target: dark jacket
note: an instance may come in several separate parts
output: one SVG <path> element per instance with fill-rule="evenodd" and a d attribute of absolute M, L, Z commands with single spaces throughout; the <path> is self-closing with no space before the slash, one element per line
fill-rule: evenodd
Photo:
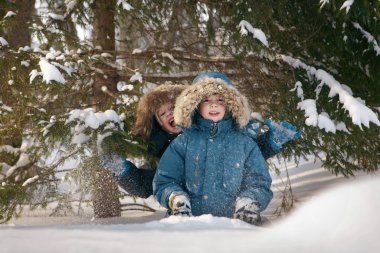
<path fill-rule="evenodd" d="M 129 172 L 118 178 L 117 179 L 119 186 L 129 193 L 135 196 L 143 198 L 147 198 L 153 194 L 152 182 L 156 171 L 156 167 L 146 168 L 138 168 L 130 162 L 131 168 L 130 166 Z M 168 133 L 161 128 L 155 119 L 154 120 L 153 127 L 149 138 L 150 144 L 148 150 L 148 154 L 159 159 L 160 159 L 166 149 L 169 145 L 171 141 L 175 139 L 177 135 Z"/>

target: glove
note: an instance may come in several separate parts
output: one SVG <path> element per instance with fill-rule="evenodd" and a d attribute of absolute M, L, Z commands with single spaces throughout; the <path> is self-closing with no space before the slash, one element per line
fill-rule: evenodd
<path fill-rule="evenodd" d="M 274 122 L 270 119 L 269 118 L 266 122 L 266 123 L 269 128 L 269 140 L 270 144 L 279 149 L 281 149 L 283 145 L 289 141 L 298 139 L 302 134 L 302 132 L 301 131 L 297 131 L 297 128 L 291 124 L 286 121 L 280 122 L 280 124 Z"/>
<path fill-rule="evenodd" d="M 176 216 L 188 216 L 188 217 L 192 216 L 190 202 L 187 196 L 182 192 L 178 193 L 174 192 L 170 194 L 169 201 L 169 206 L 172 211 L 172 214 Z"/>
<path fill-rule="evenodd" d="M 115 177 L 121 177 L 127 174 L 129 170 L 135 165 L 129 161 L 124 157 L 119 155 L 114 154 L 109 156 L 105 155 L 101 155 L 100 158 L 102 167 L 112 172 Z"/>
<path fill-rule="evenodd" d="M 255 225 L 260 225 L 261 223 L 261 217 L 259 212 L 258 211 L 260 207 L 260 204 L 250 198 L 244 197 L 240 198 L 239 196 L 236 201 L 235 211 L 233 217 L 233 218 L 242 220 L 248 223 Z"/>
<path fill-rule="evenodd" d="M 260 133 L 262 125 L 262 123 L 258 121 L 254 120 L 250 120 L 247 126 L 246 125 L 246 130 L 249 136 L 255 139 L 257 138 L 257 137 Z"/>

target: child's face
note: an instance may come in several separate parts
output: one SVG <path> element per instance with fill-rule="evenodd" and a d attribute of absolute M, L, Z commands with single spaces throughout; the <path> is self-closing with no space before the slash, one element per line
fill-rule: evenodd
<path fill-rule="evenodd" d="M 157 116 L 160 124 L 164 131 L 168 132 L 169 133 L 180 133 L 181 131 L 175 124 L 173 115 L 174 105 L 171 103 L 167 103 L 165 104 L 160 106 L 158 110 L 157 111 Z"/>
<path fill-rule="evenodd" d="M 226 111 L 225 102 L 219 95 L 211 95 L 213 96 L 206 97 L 200 104 L 199 108 L 201 116 L 206 119 L 212 120 L 213 122 L 217 122 L 223 119 L 224 116 Z"/>

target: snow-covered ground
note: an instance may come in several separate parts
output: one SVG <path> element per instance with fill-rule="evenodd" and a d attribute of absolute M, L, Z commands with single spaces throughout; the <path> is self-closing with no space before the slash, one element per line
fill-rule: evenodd
<path fill-rule="evenodd" d="M 145 201 L 159 211 L 156 212 L 126 211 L 121 218 L 93 219 L 90 214 L 67 217 L 48 217 L 48 211 L 28 212 L 22 217 L 0 226 L 0 253 L 15 252 L 52 252 L 56 253 L 71 252 L 226 252 L 366 252 L 380 252 L 380 214 L 380 199 L 377 194 L 380 190 L 380 174 L 372 175 L 359 174 L 354 178 L 348 179 L 341 177 L 336 177 L 323 169 L 320 162 L 304 161 L 298 166 L 290 162 L 286 163 L 295 201 L 295 209 L 280 218 L 273 214 L 279 207 L 282 201 L 282 193 L 286 183 L 286 172 L 282 163 L 281 178 L 273 174 L 273 188 L 275 196 L 265 214 L 273 223 L 264 227 L 255 227 L 240 221 L 206 215 L 192 218 L 174 217 L 164 218 L 165 211 L 157 206 L 151 198 Z"/>

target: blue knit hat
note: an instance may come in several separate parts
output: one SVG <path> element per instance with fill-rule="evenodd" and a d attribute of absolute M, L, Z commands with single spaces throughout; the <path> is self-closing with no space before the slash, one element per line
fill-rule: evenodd
<path fill-rule="evenodd" d="M 223 73 L 219 72 L 204 72 L 196 76 L 192 82 L 192 84 L 195 84 L 199 82 L 205 78 L 218 78 L 222 80 L 228 84 L 228 85 L 233 86 L 233 84 L 231 80 Z"/>

